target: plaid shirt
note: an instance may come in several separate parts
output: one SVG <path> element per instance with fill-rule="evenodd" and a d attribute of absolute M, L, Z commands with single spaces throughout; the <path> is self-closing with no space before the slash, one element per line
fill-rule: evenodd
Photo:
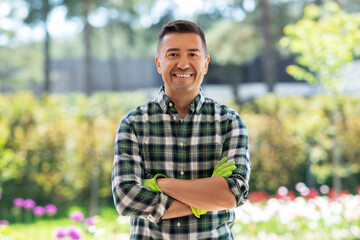
<path fill-rule="evenodd" d="M 131 216 L 131 229 L 130 238 L 139 240 L 162 239 L 196 240 L 203 239 L 233 239 L 231 229 L 235 222 L 235 216 L 234 209 L 209 212 L 197 219 L 194 215 L 170 219 L 161 219 L 174 200 L 165 194 L 152 191 L 142 187 L 143 179 L 151 178 L 158 173 L 164 174 L 171 178 L 184 179 L 196 179 L 210 177 L 216 164 L 222 157 L 227 156 L 236 163 L 237 168 L 229 178 L 225 178 L 237 201 L 237 206 L 242 205 L 247 199 L 248 187 L 251 165 L 249 158 L 247 131 L 243 121 L 236 112 L 204 96 L 202 91 L 190 105 L 190 111 L 183 121 L 180 120 L 174 105 L 165 94 L 164 85 L 160 90 L 158 97 L 128 113 L 121 122 L 116 138 L 112 182 L 113 195 L 117 211 L 122 215 Z"/>

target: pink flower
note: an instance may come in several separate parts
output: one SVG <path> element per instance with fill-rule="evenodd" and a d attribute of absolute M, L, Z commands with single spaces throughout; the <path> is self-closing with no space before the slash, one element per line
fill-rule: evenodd
<path fill-rule="evenodd" d="M 97 222 L 95 217 L 90 217 L 86 219 L 85 222 L 86 224 L 91 226 L 92 225 L 96 225 Z"/>
<path fill-rule="evenodd" d="M 30 209 L 34 208 L 36 204 L 34 200 L 31 199 L 27 199 L 23 201 L 23 205 L 22 206 L 26 209 Z"/>
<path fill-rule="evenodd" d="M 45 210 L 47 214 L 52 215 L 56 214 L 57 210 L 56 206 L 52 204 L 49 204 L 45 206 Z"/>
<path fill-rule="evenodd" d="M 0 223 L 0 225 L 9 225 L 9 222 L 6 220 L 1 220 Z"/>
<path fill-rule="evenodd" d="M 54 236 L 58 239 L 66 237 L 68 234 L 68 232 L 66 228 L 57 228 L 54 235 L 56 235 Z"/>
<path fill-rule="evenodd" d="M 67 230 L 68 230 L 68 236 L 72 238 L 74 240 L 76 240 L 81 239 L 82 235 L 82 233 L 80 229 L 78 227 L 74 226 L 70 226 Z"/>
<path fill-rule="evenodd" d="M 22 207 L 23 205 L 24 199 L 22 198 L 15 198 L 13 201 L 14 206 L 18 207 Z"/>
<path fill-rule="evenodd" d="M 321 185 L 320 188 L 320 192 L 325 195 L 329 193 L 330 189 L 329 186 L 325 185 Z"/>
<path fill-rule="evenodd" d="M 76 222 L 80 222 L 83 221 L 84 217 L 83 213 L 79 211 L 75 211 L 71 213 L 70 212 L 69 218 L 74 221 Z"/>
<path fill-rule="evenodd" d="M 287 196 L 289 191 L 288 190 L 285 186 L 280 186 L 282 187 L 279 187 L 276 194 L 276 198 L 279 199 L 286 199 Z"/>
<path fill-rule="evenodd" d="M 33 208 L 33 211 L 34 215 L 39 216 L 43 216 L 45 213 L 45 208 L 41 206 L 37 206 Z"/>

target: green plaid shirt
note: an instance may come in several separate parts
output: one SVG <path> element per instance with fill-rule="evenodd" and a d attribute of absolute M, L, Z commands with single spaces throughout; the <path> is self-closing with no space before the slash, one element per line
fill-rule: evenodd
<path fill-rule="evenodd" d="M 181 122 L 174 105 L 165 94 L 164 85 L 160 90 L 158 97 L 128 113 L 121 121 L 116 138 L 112 182 L 113 195 L 116 208 L 121 215 L 131 216 L 131 229 L 130 238 L 139 240 L 162 239 L 196 240 L 203 239 L 233 239 L 231 229 L 235 222 L 234 209 L 210 212 L 197 218 L 193 215 L 177 218 L 162 220 L 161 218 L 172 203 L 174 199 L 162 193 L 155 192 L 142 187 L 143 179 L 151 178 L 158 173 L 164 174 L 171 178 L 184 179 L 196 179 L 210 177 L 216 164 L 222 157 L 227 156 L 236 163 L 237 168 L 229 178 L 225 178 L 236 198 L 238 207 L 247 201 L 248 186 L 251 164 L 249 159 L 248 142 L 248 136 L 244 122 L 236 112 L 204 96 L 202 90 L 190 106 L 190 112 Z"/>

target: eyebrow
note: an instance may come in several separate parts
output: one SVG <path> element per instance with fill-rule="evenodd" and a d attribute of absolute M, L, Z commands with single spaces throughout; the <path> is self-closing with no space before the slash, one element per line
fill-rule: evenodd
<path fill-rule="evenodd" d="M 200 49 L 194 48 L 196 49 L 189 49 L 186 51 L 195 52 L 200 52 Z"/>
<path fill-rule="evenodd" d="M 178 48 L 170 48 L 166 50 L 166 52 L 179 51 L 181 50 Z M 187 49 L 188 52 L 200 52 L 200 49 L 194 48 L 190 49 Z"/>

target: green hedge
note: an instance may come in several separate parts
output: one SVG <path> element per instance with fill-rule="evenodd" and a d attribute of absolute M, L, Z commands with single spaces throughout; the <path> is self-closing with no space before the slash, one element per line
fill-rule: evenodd
<path fill-rule="evenodd" d="M 53 203 L 64 207 L 78 204 L 87 207 L 91 200 L 91 193 L 96 191 L 95 196 L 99 196 L 106 204 L 112 201 L 111 192 L 111 176 L 115 135 L 119 124 L 123 116 L 129 111 L 146 100 L 137 93 L 116 94 L 108 93 L 96 94 L 89 98 L 80 94 L 62 96 L 54 95 L 37 98 L 30 93 L 20 93 L 14 94 L 0 95 L 0 187 L 2 187 L 2 194 L 1 207 L 6 208 L 12 205 L 12 201 L 14 197 L 31 198 L 39 204 Z"/>
<path fill-rule="evenodd" d="M 14 197 L 32 198 L 39 204 L 53 203 L 64 207 L 74 203 L 88 205 L 91 200 L 91 193 L 100 199 L 100 204 L 111 204 L 111 175 L 113 159 L 113 146 L 118 125 L 123 116 L 130 110 L 147 100 L 138 93 L 101 93 L 88 97 L 78 94 L 64 96 L 52 95 L 38 98 L 30 93 L 23 93 L 0 95 L 0 186 L 2 190 L 1 208 L 9 208 Z M 308 182 L 313 178 L 315 184 L 327 184 L 331 186 L 331 174 L 334 169 L 331 162 L 334 135 L 336 135 L 341 151 L 341 165 L 335 169 L 342 179 L 344 189 L 354 191 L 360 176 L 360 152 L 359 148 L 360 136 L 360 97 L 344 97 L 332 98 L 323 96 L 310 98 L 290 97 L 277 97 L 269 94 L 268 96 L 238 105 L 232 103 L 228 104 L 240 113 L 246 124 L 249 132 L 251 159 L 253 166 L 250 185 L 252 190 L 266 190 L 273 194 L 282 184 L 292 190 L 297 182 Z M 340 117 L 335 124 L 331 121 L 335 105 Z M 306 174 L 309 166 L 312 175 Z"/>
<path fill-rule="evenodd" d="M 313 187 L 317 187 L 322 184 L 333 185 L 332 176 L 334 172 L 341 178 L 343 188 L 353 193 L 360 180 L 360 97 L 348 96 L 335 97 L 325 96 L 317 96 L 309 98 L 297 97 L 277 97 L 272 94 L 240 105 L 232 105 L 241 115 L 245 122 L 249 131 L 251 160 L 253 165 L 250 184 L 252 190 L 265 190 L 274 193 L 279 186 L 285 186 L 293 190 L 297 182 L 304 182 Z M 340 152 L 340 164 L 335 168 L 332 163 L 333 150 L 336 146 Z"/>

